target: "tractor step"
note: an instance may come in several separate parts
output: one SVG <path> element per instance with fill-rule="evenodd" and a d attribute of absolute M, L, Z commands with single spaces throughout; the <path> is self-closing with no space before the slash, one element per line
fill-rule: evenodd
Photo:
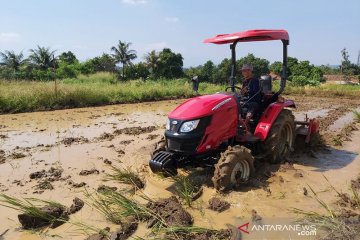
<path fill-rule="evenodd" d="M 172 176 L 177 175 L 177 164 L 176 160 L 174 156 L 174 153 L 166 151 L 160 151 L 149 161 L 149 165 L 152 172 L 157 173 L 162 173 L 167 176 Z"/>

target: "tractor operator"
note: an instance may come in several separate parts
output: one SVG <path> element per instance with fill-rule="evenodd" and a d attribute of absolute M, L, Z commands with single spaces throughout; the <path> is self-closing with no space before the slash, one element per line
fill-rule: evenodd
<path fill-rule="evenodd" d="M 248 127 L 248 124 L 255 114 L 258 109 L 259 109 L 261 102 L 260 82 L 258 78 L 253 77 L 253 68 L 251 64 L 244 64 L 241 69 L 241 72 L 244 78 L 243 85 L 242 83 L 241 95 L 246 97 L 247 95 L 248 99 L 246 102 L 245 107 L 247 107 L 248 111 L 246 115 L 245 123 Z"/>

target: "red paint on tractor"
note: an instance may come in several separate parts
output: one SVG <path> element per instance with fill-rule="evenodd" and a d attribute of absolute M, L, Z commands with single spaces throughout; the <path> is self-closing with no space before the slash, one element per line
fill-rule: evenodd
<path fill-rule="evenodd" d="M 290 107 L 295 108 L 295 105 L 293 100 L 286 100 L 283 102 L 278 102 L 270 104 L 262 115 L 257 126 L 255 130 L 254 135 L 260 138 L 261 142 L 265 140 L 272 126 L 277 117 L 280 113 L 285 107 Z"/>
<path fill-rule="evenodd" d="M 212 108 L 211 112 L 212 116 L 211 123 L 207 128 L 201 143 L 197 148 L 197 152 L 202 153 L 211 150 L 215 149 L 224 141 L 236 136 L 237 127 L 238 121 L 238 106 L 236 102 L 236 99 L 232 96 L 227 95 L 228 98 L 217 104 Z M 223 104 L 221 103 L 226 102 Z"/>
<path fill-rule="evenodd" d="M 230 43 L 236 42 L 234 41 L 243 42 L 261 41 L 276 40 L 289 40 L 289 36 L 287 31 L 285 30 L 267 30 L 261 29 L 263 30 L 250 30 L 242 32 L 239 32 L 231 34 L 220 34 L 215 36 L 215 37 L 204 40 L 204 43 L 225 44 Z"/>
<path fill-rule="evenodd" d="M 232 96 L 225 94 L 219 93 L 217 94 L 207 95 L 195 97 L 188 100 L 176 108 L 169 114 L 169 118 L 177 119 L 182 120 L 188 120 L 197 119 L 206 116 L 212 115 L 213 111 L 212 109 L 218 104 L 227 99 L 232 98 Z M 223 109 L 225 108 L 220 108 Z"/>

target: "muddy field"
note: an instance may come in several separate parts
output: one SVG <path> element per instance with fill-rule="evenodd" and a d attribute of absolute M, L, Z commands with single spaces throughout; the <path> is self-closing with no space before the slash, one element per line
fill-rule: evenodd
<path fill-rule="evenodd" d="M 85 193 L 97 191 L 102 184 L 117 189 L 125 189 L 129 186 L 111 180 L 105 182 L 106 173 L 110 171 L 112 166 L 138 172 L 145 185 L 141 193 L 154 200 L 174 196 L 174 181 L 156 176 L 148 171 L 147 164 L 152 147 L 161 137 L 168 112 L 184 100 L 174 100 L 150 103 L 117 105 L 102 107 L 6 115 L 0 115 L 0 193 L 17 197 L 32 197 L 60 202 L 67 206 L 71 205 L 75 196 L 86 201 L 84 207 L 70 216 L 71 220 L 85 223 L 101 229 L 107 227 L 113 230 L 117 229 L 116 225 L 109 222 L 93 207 L 88 204 Z M 190 207 L 182 204 L 187 213 L 190 217 L 194 226 L 222 230 L 216 238 L 222 239 L 228 235 L 227 228 L 235 236 L 237 227 L 255 219 L 270 223 L 290 223 L 298 216 L 288 209 L 296 208 L 311 211 L 323 211 L 312 196 L 308 186 L 313 188 L 321 199 L 332 205 L 336 205 L 337 197 L 323 176 L 329 180 L 334 188 L 348 193 L 351 182 L 360 175 L 360 137 L 359 124 L 354 124 L 352 110 L 359 109 L 360 100 L 287 96 L 296 100 L 297 108 L 294 113 L 297 119 L 302 120 L 306 114 L 311 118 L 315 117 L 321 119 L 321 132 L 325 143 L 319 147 L 294 153 L 287 163 L 279 165 L 260 164 L 255 177 L 245 186 L 240 186 L 228 194 L 218 194 L 209 183 L 213 169 L 198 168 L 189 170 L 194 180 L 201 183 L 202 190 Z M 86 235 L 76 226 L 66 223 L 54 229 L 47 229 L 41 233 L 32 231 L 22 230 L 18 220 L 18 211 L 0 206 L 0 239 L 86 239 Z M 132 235 L 148 239 L 150 231 L 147 227 L 147 223 L 141 222 Z M 289 239 L 290 235 L 273 231 L 266 233 L 266 239 Z M 291 239 L 313 239 L 325 234 L 318 229 L 316 236 L 291 236 Z M 242 234 L 242 239 L 264 239 L 264 235 Z M 152 208 L 157 209 L 156 203 Z"/>

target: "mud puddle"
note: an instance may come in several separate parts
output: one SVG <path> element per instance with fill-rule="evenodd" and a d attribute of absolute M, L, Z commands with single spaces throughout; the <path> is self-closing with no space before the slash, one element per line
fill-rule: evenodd
<path fill-rule="evenodd" d="M 151 198 L 156 199 L 170 197 L 174 194 L 171 190 L 174 183 L 173 180 L 161 178 L 149 172 L 146 168 L 152 146 L 162 135 L 167 113 L 183 101 L 163 101 L 154 103 L 130 104 L 36 113 L 29 113 L 9 115 L 0 115 L 1 130 L 0 146 L 0 159 L 4 159 L 3 163 L 0 162 L 0 191 L 8 195 L 19 197 L 32 197 L 59 201 L 69 207 L 76 196 L 84 200 L 84 187 L 92 191 L 105 184 L 110 187 L 125 188 L 121 184 L 113 182 L 104 182 L 104 176 L 109 170 L 109 164 L 138 171 L 145 179 L 145 188 L 143 192 Z M 313 156 L 301 155 L 294 158 L 291 167 L 277 166 L 270 166 L 268 170 L 261 173 L 261 178 L 253 180 L 259 183 L 240 188 L 225 195 L 218 193 L 206 183 L 211 177 L 208 170 L 197 173 L 204 182 L 202 195 L 194 201 L 191 208 L 184 206 L 194 219 L 194 226 L 217 229 L 234 229 L 253 220 L 255 211 L 265 223 L 290 222 L 297 216 L 287 210 L 294 207 L 306 210 L 319 210 L 319 205 L 305 191 L 309 184 L 316 190 L 321 198 L 330 200 L 335 198 L 323 176 L 327 177 L 336 188 L 342 189 L 348 186 L 351 180 L 356 178 L 360 170 L 360 160 L 358 155 L 360 148 L 356 143 L 360 141 L 360 132 L 354 132 L 352 141 L 344 143 L 342 148 L 329 147 L 327 152 L 315 152 Z M 86 237 L 74 227 L 64 224 L 41 235 L 21 230 L 16 217 L 17 211 L 1 207 L 0 234 L 8 229 L 3 239 L 61 239 L 85 239 Z M 337 132 L 337 128 L 329 127 L 338 119 L 342 119 L 349 111 L 334 115 L 334 111 L 343 101 L 327 99 L 296 97 L 298 109 L 294 113 L 302 120 L 307 113 L 309 117 L 318 117 L 326 122 L 326 126 Z M 86 204 L 81 210 L 69 217 L 102 228 L 108 227 L 116 229 L 114 225 L 105 220 L 95 209 Z M 230 204 L 220 212 L 209 209 L 209 201 L 215 198 Z M 150 230 L 141 222 L 133 236 L 146 237 Z M 51 169 L 59 169 L 62 175 L 51 180 Z M 47 180 L 53 188 L 37 189 L 38 185 Z M 272 232 L 269 239 L 279 239 L 279 232 Z M 243 239 L 254 239 L 249 235 L 242 233 Z M 41 177 L 33 178 L 35 172 L 40 172 Z M 359 102 L 351 101 L 351 108 Z"/>

